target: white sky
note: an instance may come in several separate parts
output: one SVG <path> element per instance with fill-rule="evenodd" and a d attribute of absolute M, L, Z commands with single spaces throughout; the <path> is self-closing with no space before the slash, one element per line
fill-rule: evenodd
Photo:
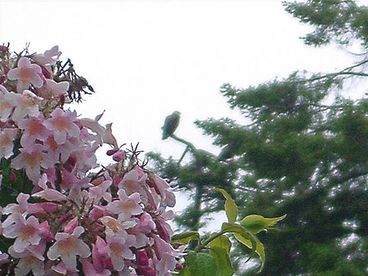
<path fill-rule="evenodd" d="M 13 50 L 20 51 L 27 42 L 31 43 L 31 51 L 44 51 L 57 44 L 63 53 L 62 58 L 71 58 L 77 71 L 88 79 L 97 92 L 92 96 L 86 96 L 83 104 L 77 106 L 77 110 L 85 116 L 92 117 L 107 109 L 102 122 L 113 122 L 113 129 L 120 143 L 140 142 L 142 151 L 158 150 L 166 156 L 173 155 L 178 158 L 184 148 L 171 140 L 161 141 L 161 127 L 166 116 L 176 109 L 182 113 L 181 123 L 177 131 L 179 136 L 189 140 L 199 147 L 213 151 L 217 151 L 193 124 L 194 119 L 228 116 L 240 118 L 240 114 L 229 110 L 219 91 L 219 87 L 226 82 L 243 88 L 279 77 L 285 77 L 294 70 L 333 71 L 351 64 L 351 57 L 332 47 L 314 49 L 306 46 L 298 38 L 310 30 L 285 12 L 279 0 L 257 0 L 237 1 L 225 0 L 161 1 L 157 0 L 145 1 L 75 1 L 0 0 L 0 43 L 10 42 Z"/>

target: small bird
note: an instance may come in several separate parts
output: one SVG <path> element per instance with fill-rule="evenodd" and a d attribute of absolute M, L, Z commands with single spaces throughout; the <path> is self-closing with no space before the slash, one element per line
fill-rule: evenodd
<path fill-rule="evenodd" d="M 179 124 L 180 118 L 180 112 L 176 111 L 174 111 L 171 115 L 167 116 L 164 122 L 164 124 L 162 128 L 163 131 L 162 140 L 164 140 L 173 135 L 175 131 Z"/>

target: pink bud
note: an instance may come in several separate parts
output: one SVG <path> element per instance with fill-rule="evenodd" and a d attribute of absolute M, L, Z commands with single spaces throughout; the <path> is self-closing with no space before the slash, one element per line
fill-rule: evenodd
<path fill-rule="evenodd" d="M 112 184 L 117 187 L 118 187 L 119 183 L 122 181 L 122 177 L 118 175 L 114 175 L 116 176 L 113 176 L 113 180 Z"/>
<path fill-rule="evenodd" d="M 157 275 L 155 269 L 151 267 L 145 266 L 147 267 L 140 267 L 136 268 L 136 271 L 138 275 L 151 276 L 155 276 Z"/>
<path fill-rule="evenodd" d="M 113 160 L 117 162 L 119 162 L 125 159 L 126 155 L 125 151 L 121 150 L 117 151 L 117 152 L 113 154 Z"/>
<path fill-rule="evenodd" d="M 5 53 L 8 52 L 8 47 L 4 45 L 0 45 L 0 51 L 1 53 Z"/>
<path fill-rule="evenodd" d="M 70 214 L 66 213 L 67 214 L 62 214 L 59 219 L 59 223 L 61 224 L 65 222 L 69 219 L 70 219 Z"/>
<path fill-rule="evenodd" d="M 176 265 L 175 270 L 178 271 L 182 270 L 183 269 L 183 265 L 179 263 L 176 263 Z"/>
<path fill-rule="evenodd" d="M 136 252 L 136 256 L 137 264 L 140 266 L 147 266 L 149 265 L 149 261 L 148 256 L 146 251 L 142 250 Z"/>
<path fill-rule="evenodd" d="M 39 226 L 41 228 L 39 228 L 41 232 L 44 239 L 48 241 L 50 241 L 54 238 L 52 233 L 51 233 L 49 225 L 47 221 L 42 222 Z"/>
<path fill-rule="evenodd" d="M 170 240 L 170 235 L 166 228 L 162 225 L 160 221 L 156 220 L 155 221 L 156 227 L 158 234 L 164 241 L 169 242 Z"/>
<path fill-rule="evenodd" d="M 50 79 L 51 79 L 51 75 L 49 71 L 43 66 L 40 66 L 41 68 L 42 73 L 45 78 Z"/>
<path fill-rule="evenodd" d="M 15 172 L 13 171 L 11 171 L 9 178 L 10 182 L 12 183 L 16 183 L 17 178 Z"/>
<path fill-rule="evenodd" d="M 120 150 L 118 149 L 111 149 L 109 150 L 105 153 L 109 156 L 112 156 L 114 154 L 118 151 Z"/>
<path fill-rule="evenodd" d="M 33 204 L 37 209 L 40 208 L 43 210 L 44 210 L 44 212 L 48 213 L 52 213 L 57 211 L 58 207 L 59 206 L 55 203 L 51 202 L 41 202 L 39 203 L 33 203 Z"/>
<path fill-rule="evenodd" d="M 73 233 L 74 229 L 79 225 L 78 220 L 78 218 L 76 217 L 74 218 L 69 222 L 68 223 L 64 228 L 64 230 L 65 232 L 70 234 Z"/>

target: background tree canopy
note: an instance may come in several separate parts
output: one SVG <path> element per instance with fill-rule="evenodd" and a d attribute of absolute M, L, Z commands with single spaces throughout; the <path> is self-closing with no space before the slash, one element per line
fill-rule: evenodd
<path fill-rule="evenodd" d="M 360 45 L 360 53 L 352 55 L 353 63 L 340 71 L 321 74 L 294 72 L 287 79 L 270 81 L 256 86 L 243 89 L 227 84 L 222 85 L 221 91 L 232 109 L 239 109 L 250 122 L 247 126 L 228 118 L 212 119 L 196 122 L 206 135 L 213 136 L 214 144 L 223 148 L 218 157 L 202 150 L 196 149 L 194 145 L 176 136 L 171 137 L 187 145 L 187 153 L 192 157 L 186 163 L 170 158 L 166 161 L 157 154 L 150 153 L 157 169 L 179 189 L 193 194 L 193 201 L 176 221 L 180 225 L 196 231 L 203 222 L 204 216 L 220 209 L 224 201 L 211 189 L 218 187 L 227 190 L 236 200 L 243 216 L 254 212 L 270 218 L 287 213 L 287 218 L 281 223 L 280 230 L 270 231 L 260 239 L 265 242 L 267 261 L 262 275 L 295 275 L 299 274 L 322 275 L 366 275 L 368 267 L 368 195 L 367 191 L 368 165 L 368 100 L 365 96 L 357 100 L 349 99 L 347 87 L 351 86 L 351 78 L 367 78 L 366 67 L 368 60 L 368 8 L 348 0 L 311 0 L 284 3 L 286 11 L 304 23 L 312 26 L 314 30 L 303 38 L 307 45 L 320 46 L 331 43 L 338 44 L 349 50 L 353 46 Z M 252 275 L 255 271 L 248 269 L 243 275 Z"/>

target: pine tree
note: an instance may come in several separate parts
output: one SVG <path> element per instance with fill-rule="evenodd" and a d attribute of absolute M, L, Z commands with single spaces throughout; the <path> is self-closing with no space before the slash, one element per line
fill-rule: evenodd
<path fill-rule="evenodd" d="M 292 73 L 287 79 L 270 81 L 256 86 L 243 89 L 226 84 L 220 89 L 232 109 L 238 109 L 251 122 L 246 126 L 228 118 L 214 119 L 196 122 L 197 126 L 203 129 L 205 134 L 214 137 L 214 144 L 223 148 L 219 156 L 196 149 L 192 144 L 175 136 L 172 137 L 187 145 L 187 152 L 192 158 L 184 164 L 174 159 L 164 160 L 157 154 L 153 156 L 158 168 L 178 189 L 193 192 L 193 202 L 176 222 L 191 229 L 198 229 L 205 215 L 217 210 L 222 200 L 211 191 L 214 186 L 224 188 L 234 196 L 239 206 L 243 206 L 242 216 L 253 213 L 271 217 L 287 214 L 280 230 L 271 231 L 260 238 L 265 242 L 267 259 L 263 275 L 366 275 L 368 267 L 368 194 L 367 190 L 368 170 L 368 100 L 365 96 L 357 100 L 352 100 L 347 97 L 337 96 L 331 101 L 331 94 L 348 95 L 344 85 L 354 78 L 364 78 L 368 76 L 365 70 L 368 60 L 367 54 L 368 42 L 368 8 L 347 0 L 311 0 L 302 2 L 284 3 L 287 12 L 314 28 L 313 32 L 304 36 L 306 45 L 318 46 L 335 43 L 347 48 L 351 45 L 360 43 L 362 51 L 354 64 L 340 71 L 324 74 Z M 251 269 L 244 274 L 253 274 Z"/>

